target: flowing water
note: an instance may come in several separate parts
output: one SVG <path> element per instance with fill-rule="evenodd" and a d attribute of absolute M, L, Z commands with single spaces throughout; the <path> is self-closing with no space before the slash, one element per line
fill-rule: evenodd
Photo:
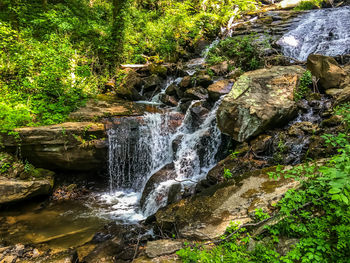
<path fill-rule="evenodd" d="M 192 118 L 190 113 L 193 105 L 199 101 L 194 101 L 189 107 L 181 124 L 176 128 L 171 124 L 169 115 L 178 112 L 176 108 L 171 109 L 169 113 L 148 113 L 143 116 L 139 126 L 131 125 L 127 119 L 108 131 L 109 149 L 109 164 L 110 192 L 99 197 L 113 208 L 105 212 L 124 222 L 133 222 L 138 221 L 155 212 L 167 203 L 167 197 L 163 198 L 161 202 L 155 203 L 155 197 L 161 195 L 166 196 L 171 185 L 183 179 L 191 179 L 183 182 L 183 187 L 193 185 L 195 181 L 203 178 L 206 174 L 216 163 L 215 157 L 221 141 L 221 134 L 216 125 L 216 112 L 219 102 L 214 105 L 199 127 L 193 128 Z M 151 192 L 147 199 L 145 206 L 142 210 L 139 204 L 144 186 L 152 175 L 167 164 L 174 162 L 176 179 L 160 183 L 158 187 Z M 176 153 L 172 150 L 173 141 L 181 137 Z"/>
<path fill-rule="evenodd" d="M 284 55 L 301 61 L 305 61 L 309 54 L 320 54 L 330 56 L 334 56 L 348 54 L 350 53 L 350 7 L 343 7 L 317 10 L 313 10 L 305 13 L 298 17 L 291 27 L 291 30 L 284 35 L 277 43 L 281 46 Z"/>

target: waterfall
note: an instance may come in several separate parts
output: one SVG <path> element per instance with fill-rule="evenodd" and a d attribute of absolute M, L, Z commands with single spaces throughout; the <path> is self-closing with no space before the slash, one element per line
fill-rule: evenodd
<path fill-rule="evenodd" d="M 177 132 L 173 135 L 172 140 L 180 137 L 181 139 L 173 161 L 175 168 L 176 178 L 161 183 L 151 192 L 146 201 L 143 210 L 144 215 L 148 216 L 154 213 L 160 208 L 167 204 L 167 198 L 169 190 L 172 185 L 181 183 L 182 192 L 185 188 L 190 189 L 194 187 L 196 182 L 204 178 L 208 172 L 216 163 L 215 157 L 221 142 L 221 133 L 216 124 L 216 112 L 221 101 L 220 99 L 212 108 L 199 128 L 193 131 L 191 127 L 191 120 L 190 109 L 199 101 L 193 101 L 187 112 L 182 125 L 178 128 Z M 157 198 L 160 196 L 162 197 L 161 199 Z"/>
<path fill-rule="evenodd" d="M 320 54 L 330 56 L 344 55 L 350 53 L 350 7 L 341 7 L 337 8 L 314 10 L 307 12 L 299 17 L 297 19 L 291 26 L 291 30 L 284 35 L 282 37 L 277 43 L 281 46 L 284 55 L 301 61 L 305 61 L 309 54 Z"/>
<path fill-rule="evenodd" d="M 126 189 L 141 190 L 150 175 L 167 163 L 171 161 L 170 143 L 171 133 L 168 128 L 169 124 L 169 117 L 167 113 L 163 114 L 157 113 L 146 113 L 141 120 L 142 122 L 138 127 L 130 123 L 130 119 L 122 120 L 120 124 L 116 127 L 108 131 L 109 150 L 109 165 L 110 187 L 111 191 L 122 189 Z"/>
<path fill-rule="evenodd" d="M 172 125 L 172 116 L 178 114 L 176 107 L 165 113 L 148 113 L 136 119 L 124 118 L 119 119 L 116 125 L 108 131 L 109 153 L 109 177 L 110 193 L 102 197 L 113 209 L 113 215 L 124 222 L 137 221 L 155 212 L 161 207 L 166 205 L 169 188 L 175 183 L 182 180 L 181 189 L 195 186 L 194 181 L 202 179 L 216 163 L 215 157 L 221 141 L 221 134 L 216 125 L 216 112 L 220 102 L 216 103 L 197 127 L 193 127 L 193 122 L 191 114 L 192 107 L 202 101 L 193 101 L 186 113 L 181 123 L 177 128 Z M 176 179 L 162 182 L 148 195 L 145 205 L 141 211 L 139 203 L 144 188 L 147 182 L 153 174 L 169 163 L 174 163 Z M 172 147 L 173 141 L 179 139 L 177 150 L 173 151 Z M 160 201 L 159 196 L 163 197 Z"/>

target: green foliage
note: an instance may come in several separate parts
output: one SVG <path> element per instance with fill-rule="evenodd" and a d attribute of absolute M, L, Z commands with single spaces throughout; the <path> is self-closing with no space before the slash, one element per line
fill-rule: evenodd
<path fill-rule="evenodd" d="M 254 214 L 256 221 L 260 222 L 258 221 L 262 221 L 270 217 L 269 214 L 264 212 L 262 208 L 258 208 L 260 209 L 255 209 L 255 216 Z"/>
<path fill-rule="evenodd" d="M 309 92 L 310 94 L 310 88 L 312 84 L 312 75 L 310 71 L 308 70 L 304 72 L 304 73 L 300 79 L 299 85 L 297 89 L 294 92 L 294 100 L 297 101 L 304 98 Z"/>
<path fill-rule="evenodd" d="M 259 68 L 263 66 L 263 59 L 261 55 L 261 47 L 262 43 L 259 41 L 258 37 L 252 34 L 248 36 L 227 38 L 221 41 L 216 45 L 210 49 L 207 58 L 207 62 L 212 65 L 225 61 L 232 61 L 235 67 L 240 68 L 245 71 L 253 70 Z"/>
<path fill-rule="evenodd" d="M 225 168 L 224 169 L 224 174 L 223 175 L 224 179 L 227 179 L 225 180 L 230 179 L 231 179 L 233 175 L 231 171 L 229 170 L 231 169 Z"/>
<path fill-rule="evenodd" d="M 321 8 L 322 3 L 326 0 L 306 0 L 301 2 L 294 8 L 294 10 L 299 11 L 308 10 L 316 8 Z"/>

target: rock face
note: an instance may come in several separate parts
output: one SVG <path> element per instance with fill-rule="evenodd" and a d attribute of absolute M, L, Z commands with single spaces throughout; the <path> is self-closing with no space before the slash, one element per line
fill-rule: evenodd
<path fill-rule="evenodd" d="M 344 80 L 346 76 L 345 72 L 338 64 L 334 58 L 321 55 L 313 54 L 308 57 L 307 62 L 307 68 L 311 71 L 312 75 L 319 79 L 320 85 L 325 89 L 335 88 L 339 87 Z"/>
<path fill-rule="evenodd" d="M 229 93 L 232 87 L 232 85 L 234 84 L 227 80 L 220 80 L 209 86 L 208 89 L 210 99 L 214 100 L 215 101 L 219 99 L 222 95 Z"/>
<path fill-rule="evenodd" d="M 103 169 L 105 165 L 107 153 L 107 145 L 105 141 L 106 136 L 105 131 L 104 124 L 100 123 L 84 122 L 69 122 L 64 124 L 38 127 L 33 127 L 16 129 L 19 135 L 19 141 L 15 137 L 7 136 L 3 136 L 3 143 L 7 150 L 11 151 L 15 151 L 20 143 L 22 157 L 38 167 L 50 169 L 85 171 L 94 171 Z"/>
<path fill-rule="evenodd" d="M 165 166 L 160 170 L 151 176 L 151 177 L 147 182 L 144 188 L 140 202 L 141 207 L 144 207 L 146 201 L 150 193 L 157 188 L 158 185 L 162 182 L 164 182 L 171 179 L 175 179 L 176 178 L 176 174 L 174 166 L 174 164 L 172 163 Z M 165 196 L 161 196 L 158 198 L 165 198 Z"/>
<path fill-rule="evenodd" d="M 151 258 L 153 258 L 165 255 L 171 254 L 184 247 L 182 240 L 158 240 L 156 241 L 151 241 L 147 243 L 146 252 L 147 256 Z"/>
<path fill-rule="evenodd" d="M 157 225 L 164 231 L 176 231 L 182 238 L 203 240 L 216 238 L 223 234 L 231 221 L 238 221 L 243 224 L 252 220 L 249 215 L 257 208 L 268 207 L 272 203 L 278 201 L 285 193 L 289 189 L 297 187 L 299 183 L 289 179 L 281 178 L 277 180 L 269 179 L 268 172 L 275 171 L 275 167 L 272 167 L 244 174 L 241 176 L 229 181 L 213 186 L 200 194 L 190 198 L 182 200 L 158 211 L 155 216 Z"/>
<path fill-rule="evenodd" d="M 218 125 L 221 131 L 230 136 L 237 141 L 242 142 L 253 136 L 257 135 L 273 126 L 281 125 L 289 121 L 295 116 L 297 107 L 294 101 L 294 91 L 297 87 L 301 76 L 305 70 L 299 66 L 277 67 L 277 66 L 270 69 L 262 69 L 245 73 L 239 79 L 234 85 L 231 91 L 223 100 L 218 110 L 217 115 Z"/>
<path fill-rule="evenodd" d="M 4 177 L 0 177 L 0 205 L 7 203 L 21 201 L 33 197 L 43 195 L 49 195 L 52 190 L 53 186 L 53 181 L 52 177 L 48 177 L 44 179 L 30 180 L 25 180 L 9 179 Z"/>

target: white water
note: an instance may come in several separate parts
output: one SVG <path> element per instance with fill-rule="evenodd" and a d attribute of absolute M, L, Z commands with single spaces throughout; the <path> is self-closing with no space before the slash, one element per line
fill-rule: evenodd
<path fill-rule="evenodd" d="M 171 185 L 182 180 L 182 189 L 193 187 L 195 181 L 202 179 L 215 164 L 215 156 L 221 141 L 221 134 L 216 126 L 216 112 L 219 102 L 216 103 L 203 122 L 197 129 L 193 130 L 190 111 L 193 105 L 199 101 L 194 101 L 188 109 L 181 125 L 175 131 L 170 126 L 168 114 L 148 113 L 143 116 L 140 125 L 134 125 L 127 119 L 108 131 L 109 147 L 109 164 L 110 192 L 99 196 L 100 201 L 109 208 L 100 210 L 100 215 L 110 217 L 123 222 L 137 222 L 154 213 L 161 207 L 166 205 L 168 192 Z M 151 192 L 146 200 L 145 207 L 141 210 L 139 203 L 144 186 L 150 177 L 165 165 L 173 161 L 176 173 L 176 179 L 163 182 L 158 185 L 156 189 Z M 183 136 L 175 155 L 172 149 L 172 142 L 179 136 Z M 190 179 L 190 181 L 183 181 L 185 179 Z"/>
<path fill-rule="evenodd" d="M 333 56 L 348 54 L 350 53 L 350 7 L 341 7 L 337 8 L 325 9 L 311 11 L 304 14 L 292 25 L 292 29 L 287 33 L 276 43 L 281 46 L 284 55 L 301 61 L 305 61 L 309 54 L 319 54 Z"/>
<path fill-rule="evenodd" d="M 214 106 L 198 129 L 192 132 L 190 109 L 199 101 L 193 101 L 187 112 L 182 125 L 177 130 L 172 139 L 173 141 L 180 136 L 182 138 L 173 160 L 176 173 L 176 179 L 169 180 L 161 183 L 151 192 L 146 200 L 143 212 L 145 216 L 153 215 L 159 208 L 167 205 L 167 198 L 170 187 L 174 184 L 181 182 L 182 192 L 186 189 L 190 189 L 194 187 L 196 183 L 205 177 L 208 172 L 216 163 L 215 157 L 221 142 L 221 133 L 217 127 L 216 122 L 216 112 L 221 100 L 220 99 Z"/>

